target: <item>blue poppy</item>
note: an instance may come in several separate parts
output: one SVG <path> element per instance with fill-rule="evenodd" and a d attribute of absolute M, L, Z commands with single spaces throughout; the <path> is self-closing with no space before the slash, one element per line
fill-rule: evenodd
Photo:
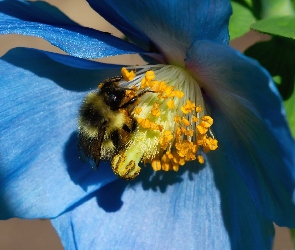
<path fill-rule="evenodd" d="M 294 198 L 295 177 L 293 169 L 295 165 L 294 142 L 289 132 L 281 99 L 268 73 L 255 61 L 246 57 L 228 46 L 228 20 L 231 13 L 230 2 L 225 0 L 187 1 L 88 0 L 90 6 L 127 36 L 132 43 L 121 40 L 106 33 L 83 27 L 70 20 L 55 8 L 43 2 L 30 2 L 19 0 L 1 0 L 0 5 L 0 34 L 20 34 L 40 37 L 70 54 L 64 55 L 28 48 L 15 48 L 6 53 L 0 60 L 1 81 L 0 136 L 0 210 L 1 220 L 14 217 L 27 218 L 50 218 L 66 249 L 271 249 L 274 233 L 273 222 L 281 226 L 295 227 Z M 77 130 L 78 110 L 86 94 L 106 78 L 119 75 L 122 66 L 95 62 L 87 59 L 114 56 L 125 54 L 139 54 L 152 64 L 163 63 L 181 68 L 198 83 L 207 112 L 215 119 L 211 131 L 218 140 L 218 149 L 204 155 L 204 165 L 191 160 L 176 172 L 153 171 L 151 167 L 142 167 L 140 174 L 132 182 L 121 179 L 114 174 L 108 162 L 101 162 L 97 171 L 92 171 L 90 166 L 81 162 L 78 157 L 77 142 Z"/>

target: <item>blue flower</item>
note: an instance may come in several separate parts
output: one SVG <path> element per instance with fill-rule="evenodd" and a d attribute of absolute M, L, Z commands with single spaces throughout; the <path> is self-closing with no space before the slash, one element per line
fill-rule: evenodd
<path fill-rule="evenodd" d="M 295 164 L 294 143 L 287 126 L 281 99 L 269 75 L 257 62 L 246 57 L 229 47 L 227 25 L 231 10 L 229 0 L 184 1 L 87 0 L 91 7 L 124 33 L 133 43 L 126 42 L 103 32 L 79 26 L 47 3 L 3 0 L 0 4 L 0 34 L 19 34 L 41 37 L 68 53 L 64 55 L 28 48 L 14 48 L 1 58 L 0 65 L 1 84 L 0 133 L 0 210 L 1 220 L 14 217 L 29 218 L 50 218 L 66 249 L 270 249 L 274 233 L 273 222 L 281 226 L 295 227 L 294 200 L 293 196 L 295 184 L 294 168 Z M 201 87 L 206 108 L 214 120 L 213 132 L 219 142 L 219 147 L 205 156 L 205 164 L 201 165 L 194 161 L 188 163 L 177 172 L 153 172 L 150 167 L 143 167 L 139 176 L 131 182 L 116 178 L 108 162 L 102 162 L 96 172 L 78 159 L 77 144 L 77 123 L 79 106 L 89 89 L 95 89 L 98 83 L 109 77 L 119 75 L 122 66 L 99 63 L 86 59 L 107 57 L 125 54 L 140 54 L 151 63 L 163 62 L 183 68 Z"/>

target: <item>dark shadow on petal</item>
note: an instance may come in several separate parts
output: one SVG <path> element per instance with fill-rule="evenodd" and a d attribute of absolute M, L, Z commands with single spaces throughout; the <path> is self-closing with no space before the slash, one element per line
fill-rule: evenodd
<path fill-rule="evenodd" d="M 183 181 L 182 175 L 189 171 L 190 181 L 193 181 L 193 175 L 197 174 L 204 166 L 195 164 L 193 167 L 188 166 L 180 168 L 178 172 L 171 171 L 167 172 L 162 171 L 154 172 L 150 166 L 142 167 L 142 169 L 138 177 L 137 177 L 132 181 L 128 181 L 120 179 L 111 183 L 100 189 L 97 193 L 97 200 L 98 206 L 107 212 L 114 212 L 119 210 L 124 204 L 121 198 L 124 191 L 137 185 L 141 185 L 143 190 L 153 190 L 154 192 L 158 192 L 165 193 L 168 187 Z M 192 165 L 194 164 L 186 164 L 188 165 Z"/>
<path fill-rule="evenodd" d="M 77 132 L 73 132 L 70 136 L 70 137 L 65 146 L 64 153 L 64 157 L 71 180 L 76 184 L 82 185 L 80 184 L 83 183 L 83 178 L 81 178 L 81 174 L 78 175 L 77 173 L 81 173 L 81 171 L 86 170 L 88 166 L 87 165 L 87 164 L 82 162 L 79 158 L 77 146 L 78 141 Z M 84 190 L 87 188 L 82 186 Z"/>
<path fill-rule="evenodd" d="M 189 181 L 194 181 L 194 176 L 206 166 L 198 164 L 195 162 L 191 162 L 184 167 L 180 167 L 178 172 L 171 171 L 167 172 L 163 171 L 154 172 L 149 165 L 145 166 L 141 166 L 142 168 L 138 177 L 131 181 L 127 181 L 123 179 L 114 178 L 111 182 L 101 187 L 96 193 L 86 197 L 80 202 L 72 206 L 69 210 L 72 209 L 95 195 L 97 199 L 98 206 L 105 210 L 107 212 L 113 212 L 117 211 L 122 207 L 123 203 L 121 198 L 124 191 L 137 185 L 141 185 L 143 190 L 152 190 L 155 192 L 165 193 L 168 187 L 183 181 L 182 177 L 187 171 L 189 176 Z M 74 183 L 81 186 L 86 191 L 88 186 L 104 181 L 103 178 L 108 178 L 113 175 L 113 173 L 109 162 L 102 161 L 97 171 L 93 171 L 89 163 L 84 163 L 80 160 L 77 145 L 78 141 L 77 132 L 73 132 L 65 146 L 64 155 L 69 175 Z"/>
<path fill-rule="evenodd" d="M 107 185 L 98 190 L 96 194 L 97 200 L 97 202 L 99 206 L 100 207 L 107 212 L 115 212 L 119 210 L 122 207 L 123 203 L 121 198 L 124 191 L 128 185 L 128 184 L 129 183 L 122 179 L 119 179 Z"/>
<path fill-rule="evenodd" d="M 2 197 L 2 195 L 1 193 L 0 200 L 0 220 L 5 220 L 15 217 L 12 210 L 11 212 L 9 209 L 9 202 L 7 202 L 7 198 Z"/>
<path fill-rule="evenodd" d="M 64 148 L 64 159 L 66 163 L 68 172 L 72 181 L 76 184 L 79 185 L 86 191 L 89 186 L 95 184 L 99 182 L 103 183 L 104 179 L 106 180 L 110 179 L 113 181 L 116 177 L 112 171 L 109 163 L 105 161 L 101 163 L 99 167 L 96 171 L 92 170 L 90 164 L 83 162 L 79 159 L 79 154 L 77 146 L 78 142 L 77 132 L 73 132 L 70 136 Z"/>
<path fill-rule="evenodd" d="M 98 83 L 99 83 L 106 79 L 106 78 L 120 74 L 119 69 L 110 68 L 112 69 L 90 70 L 84 69 L 71 67 L 55 61 L 51 59 L 45 54 L 41 51 L 32 49 L 24 48 L 14 48 L 6 53 L 1 59 L 17 67 L 19 67 L 29 71 L 39 76 L 39 77 L 46 78 L 51 80 L 61 87 L 68 90 L 75 91 L 79 92 L 86 91 L 97 88 Z M 73 60 L 74 65 L 76 60 L 85 60 L 73 57 L 67 56 L 67 61 Z"/>
<path fill-rule="evenodd" d="M 64 159 L 66 163 L 68 172 L 72 181 L 77 185 L 78 185 L 86 191 L 89 186 L 100 183 L 102 184 L 98 191 L 94 193 L 97 198 L 98 206 L 105 210 L 107 212 L 114 212 L 119 210 L 124 205 L 121 198 L 124 191 L 130 188 L 140 185 L 143 190 L 150 190 L 157 192 L 165 193 L 168 187 L 183 181 L 183 175 L 187 173 L 190 181 L 194 181 L 194 176 L 206 166 L 198 164 L 197 161 L 191 162 L 180 168 L 178 172 L 170 171 L 167 172 L 163 171 L 153 171 L 150 165 L 145 166 L 141 164 L 141 171 L 138 177 L 131 181 L 127 181 L 123 179 L 118 179 L 113 172 L 109 162 L 102 160 L 96 172 L 92 170 L 91 165 L 87 162 L 83 162 L 79 159 L 78 144 L 78 137 L 77 130 L 70 135 L 64 149 Z M 73 205 L 70 209 L 72 209 L 88 199 L 94 196 L 91 194 L 78 203 Z"/>

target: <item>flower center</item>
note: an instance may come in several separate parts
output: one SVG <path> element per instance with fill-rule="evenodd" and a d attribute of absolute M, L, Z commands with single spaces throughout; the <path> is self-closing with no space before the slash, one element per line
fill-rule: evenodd
<path fill-rule="evenodd" d="M 149 163 L 155 171 L 162 170 L 166 171 L 171 170 L 178 171 L 179 167 L 184 165 L 186 162 L 196 160 L 200 163 L 204 163 L 204 154 L 216 149 L 218 141 L 214 137 L 210 129 L 213 123 L 213 119 L 206 112 L 201 91 L 197 82 L 185 69 L 171 65 L 148 65 L 138 67 L 138 71 L 135 75 L 135 70 L 129 71 L 125 68 L 122 69 L 122 74 L 125 81 L 120 82 L 120 86 L 127 87 L 139 93 L 148 89 L 149 91 L 140 97 L 131 113 L 138 125 L 125 149 L 113 157 L 112 163 L 112 167 L 115 173 L 120 176 L 126 176 L 126 170 L 130 176 L 135 173 L 139 173 L 140 168 L 138 162 Z"/>

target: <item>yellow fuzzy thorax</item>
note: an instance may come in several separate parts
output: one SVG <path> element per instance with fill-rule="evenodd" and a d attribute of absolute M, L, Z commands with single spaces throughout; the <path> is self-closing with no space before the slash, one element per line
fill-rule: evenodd
<path fill-rule="evenodd" d="M 155 171 L 162 170 L 166 171 L 171 170 L 176 171 L 187 162 L 197 160 L 200 164 L 204 163 L 204 154 L 216 149 L 218 141 L 214 137 L 211 128 L 213 122 L 213 118 L 207 114 L 204 108 L 204 103 L 201 91 L 197 82 L 189 73 L 180 67 L 168 65 L 156 65 L 154 66 L 142 66 L 140 70 L 135 74 L 135 70 L 129 71 L 124 67 L 121 71 L 127 87 L 140 91 L 147 88 L 152 91 L 142 96 L 131 113 L 138 123 L 137 129 L 133 133 L 129 144 L 124 151 L 115 156 L 112 162 L 112 166 L 120 176 L 120 171 L 124 171 L 132 161 L 139 170 L 138 162 L 149 163 Z"/>

